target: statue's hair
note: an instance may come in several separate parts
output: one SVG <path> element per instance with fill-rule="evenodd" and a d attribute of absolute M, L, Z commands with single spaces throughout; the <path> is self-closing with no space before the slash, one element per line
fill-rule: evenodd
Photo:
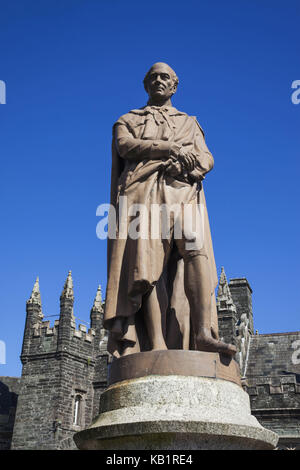
<path fill-rule="evenodd" d="M 177 88 L 179 81 L 179 80 L 175 72 L 168 64 L 164 63 L 159 63 L 162 64 L 167 65 L 170 70 L 171 74 L 171 75 L 173 79 L 174 84 L 176 87 Z M 149 77 L 150 73 L 152 70 L 155 64 L 153 64 L 146 74 L 143 81 L 144 87 L 147 92 L 146 84 Z"/>

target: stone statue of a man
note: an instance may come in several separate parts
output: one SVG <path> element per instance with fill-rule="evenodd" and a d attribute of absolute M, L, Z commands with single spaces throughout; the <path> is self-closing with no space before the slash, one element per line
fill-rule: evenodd
<path fill-rule="evenodd" d="M 149 96 L 147 106 L 133 110 L 119 118 L 113 128 L 111 202 L 119 215 L 118 226 L 128 227 L 133 220 L 131 207 L 142 207 L 148 215 L 148 222 L 153 219 L 152 207 L 171 207 L 175 204 L 181 209 L 171 216 L 168 236 L 163 236 L 160 230 L 157 237 L 147 228 L 142 237 L 131 237 L 129 229 L 122 238 L 119 233 L 108 241 L 108 278 L 104 326 L 109 330 L 108 351 L 116 357 L 147 350 L 180 349 L 194 349 L 202 351 L 218 352 L 232 356 L 236 352 L 235 347 L 219 340 L 214 290 L 217 284 L 217 277 L 208 218 L 202 183 L 205 176 L 213 167 L 213 158 L 205 143 L 203 131 L 195 118 L 172 107 L 171 98 L 177 89 L 178 79 L 174 71 L 166 63 L 155 63 L 144 78 L 144 87 Z M 195 236 L 193 216 L 186 217 L 184 213 L 195 214 L 202 206 L 202 237 Z M 184 220 L 182 236 L 174 236 L 179 216 Z M 126 196 L 127 214 L 119 207 Z"/>

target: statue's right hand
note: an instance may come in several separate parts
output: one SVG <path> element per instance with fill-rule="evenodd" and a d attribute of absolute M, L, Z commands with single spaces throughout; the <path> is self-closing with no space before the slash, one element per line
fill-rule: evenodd
<path fill-rule="evenodd" d="M 193 171 L 195 167 L 196 163 L 196 157 L 191 152 L 185 153 L 186 152 L 181 152 L 179 156 L 179 159 L 184 165 L 189 172 Z"/>
<path fill-rule="evenodd" d="M 193 171 L 195 167 L 196 163 L 196 158 L 194 154 L 190 152 L 185 151 L 182 146 L 179 145 L 175 143 L 172 143 L 170 149 L 170 156 L 176 161 L 178 161 L 182 163 L 186 168 L 189 172 Z"/>

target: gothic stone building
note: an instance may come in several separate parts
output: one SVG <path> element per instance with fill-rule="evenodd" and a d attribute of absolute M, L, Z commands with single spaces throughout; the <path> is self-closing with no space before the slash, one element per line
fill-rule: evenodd
<path fill-rule="evenodd" d="M 100 395 L 107 385 L 107 376 L 111 358 L 107 351 L 107 336 L 103 326 L 103 304 L 99 286 L 91 312 L 89 329 L 81 324 L 77 330 L 73 310 L 74 299 L 72 278 L 69 272 L 60 300 L 60 315 L 51 328 L 49 321 L 43 321 L 38 278 L 26 307 L 27 312 L 21 358 L 23 366 L 22 378 L 0 377 L 0 449 L 76 449 L 72 437 L 76 431 L 86 428 L 98 414 Z M 269 334 L 254 333 L 252 305 L 252 290 L 246 278 L 231 279 L 228 283 L 222 267 L 217 298 L 220 337 L 236 345 L 238 350 L 235 358 L 240 366 L 244 390 L 249 394 L 252 411 L 262 425 L 278 433 L 280 437 L 278 448 L 300 448 L 300 332 Z"/>

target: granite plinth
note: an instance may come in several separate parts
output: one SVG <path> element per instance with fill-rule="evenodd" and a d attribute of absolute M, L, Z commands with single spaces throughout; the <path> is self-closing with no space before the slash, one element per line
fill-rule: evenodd
<path fill-rule="evenodd" d="M 145 354 L 151 356 L 152 352 L 142 353 L 141 363 L 152 363 L 150 374 L 140 377 L 125 379 L 126 375 L 130 376 L 135 369 L 130 367 L 130 361 L 137 363 L 139 354 L 124 357 L 115 362 L 114 367 L 124 364 L 124 358 L 127 365 L 114 372 L 121 375 L 124 379 L 114 383 L 101 395 L 100 406 L 100 414 L 88 429 L 75 434 L 74 439 L 78 449 L 128 450 L 183 450 L 206 449 L 272 449 L 276 446 L 278 438 L 276 434 L 262 427 L 251 413 L 249 397 L 237 382 L 210 375 L 206 376 L 196 375 L 196 356 L 200 362 L 207 359 L 207 354 L 212 355 L 210 365 L 217 372 L 216 365 L 220 359 L 219 354 L 184 350 L 180 362 L 177 355 L 182 351 L 176 351 L 177 360 L 177 374 L 170 373 L 166 375 L 157 374 L 166 358 L 171 359 L 172 351 L 160 351 L 145 360 Z M 194 375 L 178 374 L 185 361 L 187 374 L 194 370 Z M 233 363 L 232 370 L 237 370 Z"/>

